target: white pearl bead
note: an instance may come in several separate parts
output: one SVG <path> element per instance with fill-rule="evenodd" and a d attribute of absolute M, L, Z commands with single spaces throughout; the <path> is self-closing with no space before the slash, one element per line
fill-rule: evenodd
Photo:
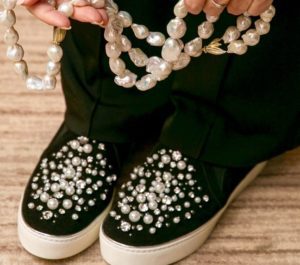
<path fill-rule="evenodd" d="M 144 39 L 148 37 L 149 35 L 149 31 L 147 27 L 143 25 L 133 24 L 132 23 L 131 27 L 136 37 L 136 38 L 140 39 Z"/>
<path fill-rule="evenodd" d="M 175 16 L 179 18 L 183 18 L 187 16 L 188 12 L 184 2 L 184 0 L 179 0 L 181 1 L 178 1 L 176 5 L 174 7 L 174 12 Z"/>
<path fill-rule="evenodd" d="M 149 214 L 145 214 L 144 218 L 143 219 L 144 223 L 147 224 L 151 224 L 153 221 L 153 216 Z"/>
<path fill-rule="evenodd" d="M 104 37 L 106 41 L 111 42 L 115 42 L 119 40 L 119 36 L 116 31 L 117 30 L 114 30 L 110 23 L 106 26 L 104 33 Z"/>
<path fill-rule="evenodd" d="M 232 42 L 233 40 L 237 40 L 240 36 L 240 31 L 236 28 L 238 27 L 230 26 L 230 28 L 229 26 L 223 36 L 223 40 L 225 44 Z"/>
<path fill-rule="evenodd" d="M 42 90 L 43 88 L 43 82 L 41 78 L 34 76 L 28 76 L 26 80 L 26 87 L 31 90 Z"/>
<path fill-rule="evenodd" d="M 203 22 L 203 23 L 199 25 L 198 30 L 198 35 L 203 39 L 207 39 L 211 37 L 214 31 L 214 27 L 212 23 L 207 21 Z"/>
<path fill-rule="evenodd" d="M 118 16 L 121 20 L 124 28 L 130 27 L 132 24 L 132 18 L 130 14 L 128 12 L 124 11 L 120 11 L 118 14 Z"/>
<path fill-rule="evenodd" d="M 170 37 L 174 39 L 178 39 L 182 38 L 185 34 L 187 30 L 186 24 L 184 20 L 180 18 L 176 18 L 171 20 L 170 21 L 167 26 L 167 31 Z"/>
<path fill-rule="evenodd" d="M 24 51 L 22 47 L 23 46 L 21 46 L 17 44 L 16 44 L 12 46 L 10 46 L 7 48 L 7 52 L 6 54 L 8 59 L 13 61 L 16 62 L 22 60 L 22 59 L 24 55 Z"/>
<path fill-rule="evenodd" d="M 150 72 L 156 80 L 160 81 L 167 77 L 172 71 L 172 65 L 166 61 L 156 56 L 152 56 L 154 57 L 150 57 L 147 65 L 146 70 L 149 74 Z"/>
<path fill-rule="evenodd" d="M 54 210 L 58 208 L 59 203 L 57 199 L 53 198 L 49 199 L 47 203 L 47 207 L 52 210 Z"/>
<path fill-rule="evenodd" d="M 185 53 L 192 57 L 197 57 L 201 55 L 202 53 L 202 39 L 198 37 L 199 38 L 196 38 L 187 43 L 184 48 Z"/>
<path fill-rule="evenodd" d="M 141 91 L 146 91 L 154 87 L 157 83 L 156 79 L 152 76 L 154 75 L 149 74 L 144 76 L 140 79 L 140 80 L 136 82 L 136 87 Z"/>
<path fill-rule="evenodd" d="M 126 70 L 124 74 L 125 75 L 120 76 L 116 76 L 114 80 L 116 84 L 125 88 L 130 88 L 134 86 L 136 82 L 137 76 L 135 74 L 128 70 Z"/>
<path fill-rule="evenodd" d="M 93 148 L 91 144 L 85 144 L 83 147 L 83 152 L 88 154 L 92 152 L 93 150 Z"/>
<path fill-rule="evenodd" d="M 60 61 L 63 55 L 63 51 L 61 47 L 59 45 L 53 44 L 51 45 L 50 45 L 47 51 L 47 54 L 50 60 L 56 63 Z"/>
<path fill-rule="evenodd" d="M 71 17 L 72 16 L 74 12 L 74 8 L 71 2 L 65 2 L 63 3 L 62 3 L 59 5 L 57 10 L 63 13 L 68 17 Z"/>
<path fill-rule="evenodd" d="M 186 53 L 181 53 L 178 60 L 173 64 L 173 70 L 179 70 L 184 68 L 190 63 L 191 59 L 191 57 Z"/>
<path fill-rule="evenodd" d="M 60 189 L 60 187 L 58 183 L 53 183 L 51 186 L 51 191 L 54 193 L 59 191 Z"/>
<path fill-rule="evenodd" d="M 107 56 L 110 58 L 117 58 L 121 55 L 121 51 L 120 46 L 116 43 L 107 43 L 105 47 Z"/>
<path fill-rule="evenodd" d="M 120 40 L 121 51 L 124 52 L 128 52 L 132 47 L 131 41 L 124 35 L 121 35 Z"/>
<path fill-rule="evenodd" d="M 47 90 L 53 90 L 55 88 L 56 84 L 57 81 L 55 76 L 51 76 L 47 75 L 45 77 L 44 75 L 43 82 L 43 88 Z"/>
<path fill-rule="evenodd" d="M 243 31 L 248 29 L 251 25 L 252 22 L 250 17 L 243 15 L 242 15 L 237 18 L 237 27 L 239 31 Z"/>
<path fill-rule="evenodd" d="M 65 191 L 67 195 L 72 196 L 75 192 L 75 188 L 73 186 L 70 186 L 66 187 Z"/>
<path fill-rule="evenodd" d="M 16 2 L 18 1 L 14 0 L 2 0 L 1 3 L 2 1 L 3 8 L 7 10 L 11 10 L 15 8 L 16 6 Z"/>
<path fill-rule="evenodd" d="M 109 64 L 111 71 L 115 74 L 121 76 L 119 75 L 123 75 L 126 69 L 126 66 L 123 60 L 119 58 L 110 58 L 109 60 Z"/>
<path fill-rule="evenodd" d="M 250 46 L 254 46 L 258 44 L 260 40 L 260 36 L 256 30 L 255 29 L 251 29 L 247 31 L 242 37 L 242 38 L 244 41 L 246 45 Z"/>
<path fill-rule="evenodd" d="M 147 38 L 147 42 L 152 46 L 163 46 L 165 42 L 165 38 L 164 34 L 163 34 L 159 32 L 150 32 L 149 36 Z"/>
<path fill-rule="evenodd" d="M 64 199 L 62 204 L 65 209 L 71 209 L 73 205 L 72 201 L 69 199 Z"/>
<path fill-rule="evenodd" d="M 47 75 L 54 76 L 58 74 L 60 72 L 61 64 L 57 62 L 57 63 L 50 61 L 47 63 L 46 70 Z"/>
<path fill-rule="evenodd" d="M 121 212 L 124 214 L 129 214 L 130 210 L 130 206 L 126 204 L 124 205 L 122 205 L 121 208 Z"/>
<path fill-rule="evenodd" d="M 24 79 L 28 76 L 28 67 L 26 62 L 22 60 L 18 62 L 15 62 L 14 65 L 14 71 Z"/>
<path fill-rule="evenodd" d="M 44 192 L 40 195 L 40 200 L 45 203 L 47 203 L 47 201 L 48 201 L 50 197 L 48 193 Z"/>
<path fill-rule="evenodd" d="M 7 28 L 9 28 L 13 26 L 16 22 L 16 18 L 15 13 L 11 10 L 5 10 L 2 12 L 0 12 L 0 23 L 4 25 Z"/>
<path fill-rule="evenodd" d="M 17 43 L 19 39 L 19 36 L 16 30 L 12 27 L 8 29 L 7 29 L 4 35 L 4 40 L 5 44 L 9 45 L 9 46 L 13 45 Z"/>
<path fill-rule="evenodd" d="M 181 45 L 176 39 L 168 38 L 165 43 L 162 49 L 162 53 L 161 54 L 163 59 L 169 62 L 173 62 L 177 61 L 181 53 L 182 47 L 181 49 Z"/>
<path fill-rule="evenodd" d="M 260 15 L 261 19 L 268 23 L 271 22 L 271 21 L 275 15 L 276 11 L 274 7 L 275 6 L 270 6 L 267 10 Z"/>
<path fill-rule="evenodd" d="M 261 19 L 260 19 L 255 22 L 255 26 L 257 31 L 260 35 L 264 35 L 268 33 L 269 33 L 270 29 L 270 23 L 266 22 Z"/>
<path fill-rule="evenodd" d="M 132 48 L 128 53 L 129 56 L 132 62 L 138 67 L 145 67 L 148 62 L 148 58 L 146 54 L 139 48 Z"/>
<path fill-rule="evenodd" d="M 141 214 L 137 211 L 134 211 L 130 212 L 129 216 L 129 220 L 133 222 L 138 222 L 140 220 L 141 216 Z"/>
<path fill-rule="evenodd" d="M 246 44 L 245 45 L 244 41 L 240 40 L 234 40 L 236 41 L 232 41 L 228 46 L 228 53 L 234 53 L 240 55 L 242 55 L 246 53 L 248 48 Z"/>

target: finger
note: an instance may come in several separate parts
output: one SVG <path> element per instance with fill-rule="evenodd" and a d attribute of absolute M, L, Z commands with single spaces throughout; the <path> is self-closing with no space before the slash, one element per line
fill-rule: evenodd
<path fill-rule="evenodd" d="M 231 0 L 207 0 L 203 10 L 204 10 L 205 13 L 211 16 L 219 16 L 223 11 L 229 2 Z"/>
<path fill-rule="evenodd" d="M 72 18 L 81 22 L 96 24 L 100 24 L 104 22 L 103 21 L 102 13 L 98 12 L 98 10 L 93 7 L 89 6 L 85 6 L 83 7 L 76 7 L 74 8 L 74 12 Z"/>
<path fill-rule="evenodd" d="M 257 16 L 259 15 L 268 9 L 271 4 L 272 4 L 273 0 L 254 0 L 250 7 L 249 8 L 247 12 L 252 16 Z"/>
<path fill-rule="evenodd" d="M 17 5 L 21 5 L 26 6 L 26 7 L 31 6 L 35 4 L 39 1 L 41 0 L 18 0 L 17 3 Z"/>
<path fill-rule="evenodd" d="M 109 18 L 106 11 L 103 9 L 97 9 L 97 11 L 100 15 L 102 18 L 102 22 L 100 22 L 101 26 L 103 26 L 107 24 L 109 20 Z"/>
<path fill-rule="evenodd" d="M 251 5 L 253 1 L 254 0 L 231 0 L 228 5 L 227 8 L 228 12 L 231 14 L 236 15 L 240 15 L 247 11 Z"/>
<path fill-rule="evenodd" d="M 58 27 L 67 29 L 71 27 L 70 21 L 63 13 L 59 12 L 52 7 L 52 6 L 47 3 L 43 2 L 41 2 L 26 8 L 35 16 L 39 19 L 48 24 L 51 25 Z"/>
<path fill-rule="evenodd" d="M 205 4 L 206 0 L 185 0 L 185 4 L 187 8 L 188 11 L 192 14 L 198 14 L 202 11 Z"/>

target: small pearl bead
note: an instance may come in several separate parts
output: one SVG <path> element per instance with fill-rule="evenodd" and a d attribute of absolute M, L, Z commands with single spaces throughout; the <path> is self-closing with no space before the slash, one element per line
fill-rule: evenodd
<path fill-rule="evenodd" d="M 140 220 L 141 216 L 141 214 L 137 211 L 134 211 L 130 212 L 129 216 L 129 220 L 133 222 L 138 222 Z"/>
<path fill-rule="evenodd" d="M 48 200 L 47 205 L 49 209 L 53 210 L 57 209 L 59 204 L 57 199 L 53 198 Z"/>
<path fill-rule="evenodd" d="M 45 203 L 47 203 L 49 199 L 49 197 L 50 197 L 48 193 L 44 192 L 40 195 L 40 200 Z"/>
<path fill-rule="evenodd" d="M 63 206 L 65 209 L 69 209 L 72 208 L 73 204 L 71 200 L 70 199 L 66 199 L 64 200 L 63 201 Z"/>

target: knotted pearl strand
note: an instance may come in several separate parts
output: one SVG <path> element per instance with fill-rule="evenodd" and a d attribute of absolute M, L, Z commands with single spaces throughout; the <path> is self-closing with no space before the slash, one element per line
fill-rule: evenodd
<path fill-rule="evenodd" d="M 183 19 L 187 16 L 188 12 L 184 4 L 184 0 L 179 0 L 174 9 L 175 18 L 170 21 L 167 26 L 168 37 L 159 32 L 152 32 L 144 25 L 135 24 L 130 14 L 125 11 L 119 11 L 117 4 L 112 0 L 89 0 L 89 3 L 96 8 L 105 8 L 109 16 L 109 22 L 104 31 L 104 37 L 107 41 L 106 48 L 106 53 L 109 58 L 109 65 L 112 71 L 116 76 L 114 81 L 118 85 L 126 88 L 130 88 L 136 86 L 139 90 L 144 91 L 151 89 L 160 81 L 165 79 L 174 71 L 185 68 L 190 62 L 192 57 L 199 57 L 203 52 L 215 55 L 220 55 L 226 53 L 232 53 L 241 55 L 247 52 L 248 46 L 253 46 L 258 44 L 260 40 L 260 36 L 268 33 L 270 29 L 270 23 L 275 14 L 275 8 L 272 6 L 266 11 L 261 14 L 259 19 L 255 22 L 255 29 L 249 29 L 252 23 L 251 18 L 245 14 L 237 18 L 237 25 L 228 28 L 222 38 L 214 40 L 206 46 L 203 46 L 203 40 L 210 38 L 214 31 L 213 23 L 217 21 L 219 17 L 206 16 L 206 20 L 198 26 L 198 37 L 184 44 L 181 39 L 185 34 L 187 29 L 187 25 Z M 28 66 L 24 59 L 24 51 L 22 47 L 18 42 L 20 37 L 14 27 L 16 20 L 14 10 L 17 0 L 1 0 L 4 10 L 0 12 L 0 21 L 5 27 L 4 42 L 8 45 L 7 52 L 7 58 L 13 62 L 15 72 L 25 80 L 27 88 L 33 90 L 45 90 L 54 89 L 56 85 L 56 77 L 60 71 L 60 61 L 63 55 L 63 51 L 60 45 L 67 31 L 54 27 L 53 42 L 48 48 L 47 53 L 49 60 L 46 67 L 46 74 L 43 78 L 28 74 Z M 140 48 L 133 48 L 131 42 L 123 33 L 123 28 L 131 27 L 134 34 L 137 39 L 147 40 L 148 45 L 162 47 L 161 57 L 154 56 L 148 57 Z M 127 52 L 132 62 L 139 67 L 146 67 L 147 74 L 137 81 L 137 75 L 128 70 L 124 61 L 120 58 L 121 54 Z M 57 9 L 62 12 L 68 17 L 72 17 L 74 10 L 74 6 L 77 0 L 72 0 L 59 5 Z M 224 44 L 228 44 L 227 51 L 221 48 L 221 40 Z M 242 31 L 246 32 L 241 36 Z"/>

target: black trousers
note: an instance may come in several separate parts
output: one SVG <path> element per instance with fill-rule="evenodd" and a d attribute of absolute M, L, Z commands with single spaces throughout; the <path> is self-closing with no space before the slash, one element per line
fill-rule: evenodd
<path fill-rule="evenodd" d="M 105 52 L 105 41 L 103 37 L 103 29 L 92 25 L 74 22 L 72 30 L 68 33 L 63 45 L 65 52 L 62 64 L 62 79 L 67 108 L 65 117 L 67 126 L 76 133 L 86 135 L 99 140 L 113 142 L 128 142 L 147 137 L 153 133 L 159 131 L 159 141 L 173 148 L 178 148 L 187 155 L 221 165 L 230 166 L 246 166 L 268 159 L 300 144 L 300 39 L 299 35 L 300 21 L 298 1 L 290 1 L 279 0 L 274 2 L 278 13 L 272 22 L 271 32 L 267 35 L 263 36 L 259 45 L 250 48 L 247 54 L 242 56 L 230 55 L 215 56 L 205 55 L 195 59 L 186 69 L 173 73 L 170 78 L 160 83 L 153 89 L 146 92 L 118 87 L 113 81 L 114 75 L 110 72 Z M 129 12 L 133 15 L 135 23 L 147 25 L 152 31 L 165 31 L 165 26 L 172 16 L 173 0 L 119 0 L 120 8 Z M 235 18 L 224 13 L 217 23 L 216 36 L 220 35 L 228 25 L 235 25 Z M 186 40 L 195 37 L 196 27 L 205 17 L 201 16 L 188 16 L 189 29 Z M 159 55 L 159 48 L 148 47 L 141 41 L 136 40 L 133 45 L 144 49 L 148 55 Z M 126 61 L 132 70 L 136 70 L 125 56 Z"/>

